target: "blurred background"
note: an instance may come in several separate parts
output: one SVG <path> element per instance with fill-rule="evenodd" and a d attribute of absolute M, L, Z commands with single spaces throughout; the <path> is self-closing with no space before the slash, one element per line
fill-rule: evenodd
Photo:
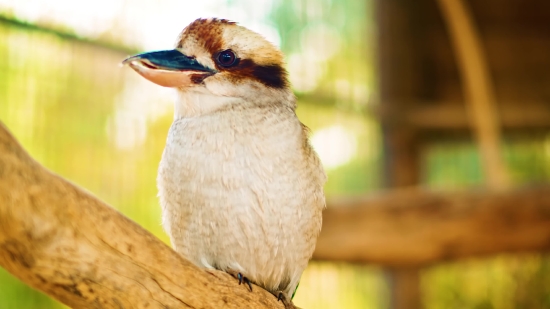
<path fill-rule="evenodd" d="M 162 230 L 155 183 L 156 172 L 173 112 L 174 91 L 151 84 L 129 69 L 118 67 L 121 60 L 136 52 L 171 48 L 182 28 L 198 17 L 219 17 L 231 19 L 266 36 L 283 50 L 298 101 L 298 116 L 312 131 L 312 143 L 320 155 L 330 178 L 325 190 L 329 201 L 339 197 L 362 196 L 379 190 L 415 185 L 438 191 L 475 190 L 481 188 L 517 187 L 550 183 L 550 3 L 546 0 L 417 0 L 216 0 L 190 1 L 104 0 L 86 1 L 54 0 L 0 0 L 0 118 L 34 158 L 50 169 L 95 194 L 168 243 L 167 237 Z M 434 263 L 413 269 L 411 304 L 396 304 L 396 276 L 383 265 L 338 261 L 312 261 L 304 274 L 294 303 L 303 308 L 550 308 L 550 257 L 543 252 L 505 253 Z M 26 286 L 0 268 L 0 308 L 63 308 L 60 304 Z M 486 110 L 476 105 L 482 92 L 488 93 Z"/>

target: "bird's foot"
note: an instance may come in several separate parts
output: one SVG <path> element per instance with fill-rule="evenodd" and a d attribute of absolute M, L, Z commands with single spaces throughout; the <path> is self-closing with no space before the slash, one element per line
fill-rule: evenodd
<path fill-rule="evenodd" d="M 241 285 L 243 283 L 247 284 L 251 292 L 252 292 L 252 285 L 250 281 L 247 277 L 243 276 L 243 274 L 239 272 L 232 270 L 225 271 L 234 277 L 239 280 L 239 285 Z"/>
<path fill-rule="evenodd" d="M 301 309 L 297 307 L 292 303 L 292 300 L 287 297 L 286 294 L 281 291 L 279 291 L 274 294 L 277 298 L 278 301 L 282 301 L 285 307 L 285 309 Z"/>

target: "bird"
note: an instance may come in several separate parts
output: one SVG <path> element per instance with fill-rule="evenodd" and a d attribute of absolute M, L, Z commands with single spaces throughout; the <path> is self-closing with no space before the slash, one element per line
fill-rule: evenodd
<path fill-rule="evenodd" d="M 232 21 L 216 18 L 200 18 L 187 25 L 179 35 L 174 49 L 146 52 L 129 57 L 123 61 L 144 78 L 161 86 L 177 89 L 173 122 L 170 127 L 158 171 L 157 184 L 159 201 L 162 209 L 162 224 L 170 239 L 174 250 L 199 267 L 224 271 L 252 287 L 251 282 L 269 291 L 288 308 L 297 308 L 291 303 L 301 276 L 312 256 L 322 224 L 322 212 L 325 207 L 324 185 L 327 178 L 320 160 L 309 141 L 309 129 L 301 123 L 296 114 L 296 98 L 291 88 L 282 52 L 261 35 Z"/>

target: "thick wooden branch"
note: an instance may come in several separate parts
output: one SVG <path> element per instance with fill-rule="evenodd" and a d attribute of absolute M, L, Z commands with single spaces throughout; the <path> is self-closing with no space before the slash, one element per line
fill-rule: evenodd
<path fill-rule="evenodd" d="M 273 295 L 256 286 L 252 292 L 228 275 L 219 271 L 207 272 L 194 266 L 148 232 L 113 209 L 83 190 L 45 169 L 26 153 L 0 122 L 0 265 L 27 284 L 74 308 L 284 308 Z"/>
<path fill-rule="evenodd" d="M 447 260 L 508 252 L 546 251 L 550 249 L 550 186 L 518 189 L 505 192 L 485 191 L 455 193 L 431 192 L 419 189 L 397 190 L 382 195 L 352 199 L 329 201 L 327 209 L 324 213 L 323 227 L 314 255 L 314 259 L 336 261 L 363 262 L 392 267 L 403 267 L 420 266 Z"/>

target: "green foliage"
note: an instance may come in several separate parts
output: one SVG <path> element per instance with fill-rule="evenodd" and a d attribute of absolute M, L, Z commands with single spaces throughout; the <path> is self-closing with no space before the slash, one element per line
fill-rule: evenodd
<path fill-rule="evenodd" d="M 548 288 L 550 284 L 550 258 L 539 255 L 528 255 L 506 256 L 505 255 L 483 260 L 476 259 L 468 260 L 458 263 L 447 263 L 427 269 L 424 274 L 422 284 L 425 299 L 426 309 L 478 308 L 499 309 L 526 308 L 534 309 L 550 308 L 550 294 Z"/>
<path fill-rule="evenodd" d="M 66 308 L 66 307 L 56 302 L 47 296 L 34 290 L 21 282 L 6 271 L 0 267 L 0 308 L 34 309 L 46 308 L 57 309 Z"/>
<path fill-rule="evenodd" d="M 481 185 L 483 181 L 483 173 L 478 152 L 473 142 L 446 142 L 428 146 L 423 164 L 424 176 L 424 182 L 435 188 L 444 188 L 448 189 L 477 186 Z M 548 139 L 534 137 L 528 140 L 509 140 L 504 142 L 504 158 L 512 176 L 512 180 L 515 185 L 523 185 L 535 183 L 550 182 L 550 155 Z"/>
<path fill-rule="evenodd" d="M 301 307 L 320 309 L 347 308 L 388 308 L 389 291 L 385 281 L 383 271 L 377 267 L 321 262 L 311 262 L 303 276 L 300 283 L 300 291 L 296 295 L 294 302 Z"/>
<path fill-rule="evenodd" d="M 67 40 L 46 32 L 34 31 L 0 23 L 0 118 L 8 127 L 33 157 L 50 169 L 87 189 L 112 205 L 162 239 L 168 240 L 161 228 L 160 211 L 156 198 L 156 188 L 155 184 L 157 163 L 160 159 L 167 129 L 171 121 L 169 109 L 149 123 L 151 118 L 140 118 L 139 114 L 147 115 L 146 111 L 139 110 L 148 102 L 127 107 L 124 97 L 136 88 L 136 96 L 140 96 L 139 89 L 147 91 L 148 84 L 127 70 L 118 69 L 117 65 L 126 55 L 122 53 L 76 41 Z M 2 270 L 0 274 L 0 308 L 57 308 L 53 301 L 20 283 Z M 133 147 L 117 147 L 117 140 L 124 142 L 135 140 Z M 127 122 L 117 123 L 117 117 L 126 117 Z M 138 133 L 145 128 L 142 140 Z M 151 104 L 168 105 L 159 101 Z M 127 123 L 127 128 L 119 128 Z"/>

